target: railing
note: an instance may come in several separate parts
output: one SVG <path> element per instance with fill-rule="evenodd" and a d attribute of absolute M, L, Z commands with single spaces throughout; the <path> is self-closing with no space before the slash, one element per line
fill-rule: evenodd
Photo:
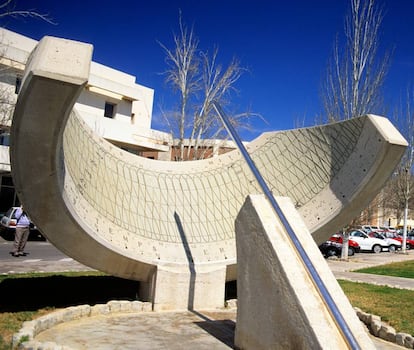
<path fill-rule="evenodd" d="M 227 130 L 233 139 L 260 186 L 264 194 L 269 201 L 285 228 L 294 246 L 309 274 L 320 295 L 327 306 L 336 323 L 348 344 L 351 349 L 360 349 L 359 345 L 329 292 L 315 268 L 311 260 L 307 254 L 298 238 L 276 201 L 273 195 L 257 168 L 227 116 L 217 102 L 213 102 L 213 106 L 220 117 Z"/>

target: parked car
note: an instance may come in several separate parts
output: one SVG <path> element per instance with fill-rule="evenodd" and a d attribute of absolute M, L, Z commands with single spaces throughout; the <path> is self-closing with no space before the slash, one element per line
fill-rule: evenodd
<path fill-rule="evenodd" d="M 340 243 L 328 240 L 320 245 L 319 244 L 319 248 L 321 252 L 325 258 L 328 258 L 332 256 L 341 256 L 342 246 Z"/>
<path fill-rule="evenodd" d="M 413 239 L 414 239 L 414 229 L 412 229 L 412 230 L 407 232 L 407 237 L 409 237 Z"/>
<path fill-rule="evenodd" d="M 342 241 L 343 239 L 341 235 L 337 234 L 335 234 L 327 241 L 323 243 L 319 246 L 319 248 L 322 253 L 326 258 L 332 256 L 336 256 L 340 257 L 342 254 L 342 249 L 343 245 Z M 353 256 L 355 253 L 360 251 L 360 249 L 359 245 L 355 241 L 349 240 L 348 249 L 348 256 Z"/>
<path fill-rule="evenodd" d="M 0 224 L 2 228 L 2 234 L 3 238 L 7 239 L 12 240 L 14 236 L 14 232 L 17 223 L 16 212 L 19 207 L 11 207 L 4 215 L 0 220 Z M 37 228 L 33 222 L 31 222 L 30 227 L 30 232 L 29 239 L 32 240 L 45 240 L 45 239 Z"/>
<path fill-rule="evenodd" d="M 407 236 L 406 239 L 406 248 L 407 250 L 414 249 L 414 237 L 410 236 Z M 402 245 L 403 240 L 403 236 L 401 235 L 396 235 L 392 237 L 393 239 L 398 240 Z"/>
<path fill-rule="evenodd" d="M 361 230 L 367 233 L 374 231 L 378 231 L 379 229 L 379 227 L 371 225 L 360 225 L 362 226 L 358 226 L 357 229 Z"/>
<path fill-rule="evenodd" d="M 348 239 L 348 256 L 352 256 L 360 251 L 360 245 L 355 241 L 351 239 Z M 336 233 L 329 238 L 330 241 L 336 242 L 342 244 L 343 244 L 343 235 L 339 233 Z"/>
<path fill-rule="evenodd" d="M 405 238 L 405 249 L 410 250 L 410 249 L 414 249 L 414 235 L 409 235 L 407 231 L 407 235 Z M 402 246 L 403 236 L 402 234 L 396 234 L 388 233 L 388 231 L 385 235 L 390 238 L 396 239 L 397 241 L 401 242 L 401 244 Z"/>
<path fill-rule="evenodd" d="M 390 252 L 394 252 L 397 250 L 401 249 L 402 244 L 401 242 L 397 240 L 386 236 L 382 233 L 375 231 L 373 231 L 368 234 L 371 238 L 372 237 L 384 240 L 388 245 L 388 249 Z"/>
<path fill-rule="evenodd" d="M 396 235 L 397 233 L 397 229 L 393 227 L 385 226 L 380 226 L 380 230 L 387 235 Z"/>
<path fill-rule="evenodd" d="M 349 233 L 350 238 L 358 243 L 360 246 L 361 251 L 371 251 L 375 253 L 379 253 L 383 251 L 388 251 L 389 247 L 388 243 L 385 241 L 381 239 L 373 237 L 371 237 L 366 233 L 361 230 L 354 230 Z"/>

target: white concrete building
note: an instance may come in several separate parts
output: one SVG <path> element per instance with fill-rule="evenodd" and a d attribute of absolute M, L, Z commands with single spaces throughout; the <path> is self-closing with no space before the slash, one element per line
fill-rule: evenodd
<path fill-rule="evenodd" d="M 130 152 L 137 154 L 144 152 L 154 152 L 158 155 L 158 159 L 163 159 L 163 153 L 166 159 L 170 159 L 170 146 L 172 142 L 169 134 L 151 129 L 154 90 L 136 83 L 136 77 L 92 61 L 88 84 L 80 95 L 76 105 L 86 123 L 97 133 L 115 145 Z M 0 173 L 2 177 L 0 197 L 0 213 L 16 202 L 16 198 L 2 198 L 4 185 L 11 186 L 9 154 L 9 135 L 8 130 L 10 126 L 14 107 L 18 94 L 22 76 L 28 56 L 37 44 L 37 41 L 11 31 L 0 28 L 0 101 L 0 155 Z"/>

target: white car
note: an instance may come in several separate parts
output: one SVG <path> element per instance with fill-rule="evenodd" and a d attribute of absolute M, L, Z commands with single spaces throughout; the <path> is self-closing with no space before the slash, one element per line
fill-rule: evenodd
<path fill-rule="evenodd" d="M 0 224 L 4 227 L 8 229 L 13 229 L 15 228 L 17 223 L 17 219 L 15 216 L 16 212 L 19 207 L 11 207 L 0 220 Z"/>
<path fill-rule="evenodd" d="M 357 228 L 367 233 L 371 233 L 370 232 L 379 230 L 379 227 L 370 225 L 363 225 L 359 227 L 357 227 Z"/>
<path fill-rule="evenodd" d="M 0 226 L 3 230 L 3 234 L 9 239 L 13 239 L 16 226 L 17 223 L 16 212 L 19 207 L 11 207 L 0 220 Z M 30 234 L 29 239 L 32 240 L 45 240 L 45 239 L 40 232 L 33 222 L 30 222 Z"/>
<path fill-rule="evenodd" d="M 388 237 L 384 234 L 379 232 L 373 231 L 369 233 L 369 236 L 372 237 L 384 240 L 388 245 L 388 249 L 390 252 L 394 252 L 402 247 L 402 243 L 399 241 L 395 239 Z"/>
<path fill-rule="evenodd" d="M 352 240 L 356 241 L 360 246 L 361 251 L 371 251 L 375 253 L 379 253 L 386 250 L 387 252 L 389 249 L 389 244 L 385 241 L 382 239 L 371 237 L 367 234 L 364 232 L 360 230 L 354 230 L 349 233 L 349 238 L 352 238 Z"/>

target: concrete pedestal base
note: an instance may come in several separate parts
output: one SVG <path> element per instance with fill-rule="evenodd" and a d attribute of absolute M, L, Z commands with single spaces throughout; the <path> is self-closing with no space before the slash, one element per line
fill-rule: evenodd
<path fill-rule="evenodd" d="M 276 349 L 346 349 L 350 348 L 313 283 L 279 219 L 264 196 L 256 195 L 248 197 L 236 220 L 236 238 L 238 265 L 238 309 L 235 340 L 236 348 L 245 350 Z M 329 292 L 336 303 L 352 334 L 362 349 L 375 349 L 347 298 L 341 289 L 300 216 L 289 198 L 278 198 L 277 201 Z"/>
<path fill-rule="evenodd" d="M 174 265 L 166 264 L 164 265 L 158 265 L 156 271 L 152 277 L 151 282 L 141 285 L 140 292 L 140 297 L 152 302 L 154 311 L 171 310 L 188 310 L 222 308 L 224 305 L 226 274 L 226 267 L 224 264 L 218 265 Z"/>

